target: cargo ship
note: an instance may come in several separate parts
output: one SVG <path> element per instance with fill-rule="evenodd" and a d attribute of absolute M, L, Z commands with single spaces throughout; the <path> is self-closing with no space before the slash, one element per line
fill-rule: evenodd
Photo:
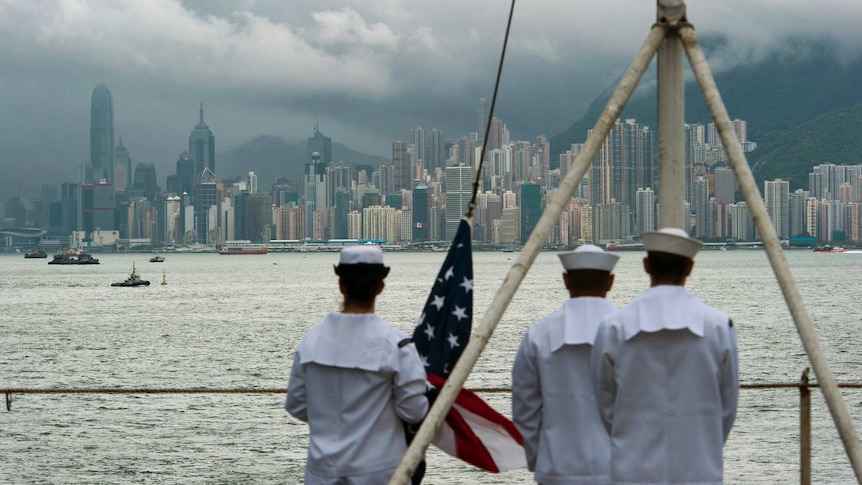
<path fill-rule="evenodd" d="M 53 259 L 47 263 L 50 264 L 64 264 L 62 265 L 73 264 L 85 265 L 94 264 L 99 264 L 99 259 L 93 258 L 90 254 L 79 248 L 80 249 L 70 249 L 64 250 L 53 256 Z"/>

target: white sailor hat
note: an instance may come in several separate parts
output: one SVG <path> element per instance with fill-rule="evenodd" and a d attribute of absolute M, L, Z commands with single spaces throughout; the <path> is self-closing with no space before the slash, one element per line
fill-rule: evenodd
<path fill-rule="evenodd" d="M 619 255 L 606 252 L 599 247 L 591 244 L 583 244 L 573 251 L 557 254 L 562 264 L 567 271 L 576 270 L 597 270 L 611 272 L 619 259 Z"/>
<path fill-rule="evenodd" d="M 647 252 L 653 251 L 667 253 L 682 256 L 692 260 L 703 245 L 702 241 L 689 237 L 683 229 L 675 228 L 663 228 L 658 231 L 653 231 L 642 233 L 641 236 L 644 246 Z"/>
<path fill-rule="evenodd" d="M 335 268 L 336 274 L 340 276 L 364 276 L 383 279 L 387 276 L 390 268 L 383 265 L 383 253 L 380 247 L 375 245 L 357 245 L 344 247 L 340 252 L 339 264 Z"/>

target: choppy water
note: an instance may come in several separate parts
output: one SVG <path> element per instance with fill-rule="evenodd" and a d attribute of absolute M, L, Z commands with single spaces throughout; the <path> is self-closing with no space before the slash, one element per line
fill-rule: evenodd
<path fill-rule="evenodd" d="M 146 255 L 106 254 L 98 266 L 48 266 L 45 260 L 26 260 L 20 255 L 0 255 L 0 387 L 72 388 L 175 387 L 285 387 L 294 347 L 312 324 L 340 304 L 331 267 L 337 254 L 279 254 L 226 257 L 213 254 L 170 254 L 162 264 L 148 264 Z M 11 413 L 0 408 L 0 483 L 301 483 L 305 452 L 307 427 L 284 413 L 282 395 L 16 395 Z M 760 251 L 701 252 L 688 286 L 701 298 L 731 315 L 739 331 L 741 382 L 796 382 L 808 362 L 764 253 Z M 862 254 L 814 254 L 805 250 L 787 253 L 833 369 L 840 381 L 862 382 L 862 304 Z M 726 447 L 726 483 L 798 482 L 798 394 L 797 390 L 742 390 L 738 420 Z M 559 263 L 554 253 L 541 253 L 468 381 L 468 387 L 509 387 L 512 360 L 523 333 L 532 322 L 560 306 L 565 298 Z M 379 315 L 410 333 L 444 253 L 386 253 L 392 271 L 378 305 Z M 856 483 L 820 392 L 813 392 L 813 458 L 815 483 Z M 495 475 L 478 472 L 432 449 L 425 483 L 529 483 L 531 476 L 526 470 Z M 474 257 L 476 324 L 518 253 L 476 253 Z M 620 306 L 646 287 L 648 280 L 641 267 L 642 253 L 622 253 L 611 301 Z M 133 259 L 151 287 L 114 289 L 108 285 L 126 277 Z M 862 425 L 862 389 L 843 393 L 857 427 Z M 491 394 L 484 396 L 497 409 L 509 416 L 509 395 Z M 169 284 L 160 287 L 162 269 Z"/>

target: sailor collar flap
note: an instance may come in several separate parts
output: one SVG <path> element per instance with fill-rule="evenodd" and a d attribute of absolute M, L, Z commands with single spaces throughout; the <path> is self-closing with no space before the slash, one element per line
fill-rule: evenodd
<path fill-rule="evenodd" d="M 300 364 L 314 363 L 327 366 L 358 369 L 375 372 L 381 368 L 389 326 L 375 314 L 352 314 L 330 313 L 311 330 L 299 349 Z"/>
<path fill-rule="evenodd" d="M 615 307 L 603 297 L 578 297 L 569 299 L 561 309 L 562 317 L 562 325 L 557 325 L 551 329 L 551 351 L 555 352 L 565 345 L 593 344 L 600 324 L 607 315 L 616 311 Z"/>
<path fill-rule="evenodd" d="M 629 340 L 641 331 L 650 333 L 662 330 L 674 330 L 687 329 L 699 338 L 704 336 L 704 323 L 707 317 L 707 306 L 682 286 L 666 285 L 660 285 L 646 290 L 636 299 L 623 309 L 623 327 L 625 340 Z"/>

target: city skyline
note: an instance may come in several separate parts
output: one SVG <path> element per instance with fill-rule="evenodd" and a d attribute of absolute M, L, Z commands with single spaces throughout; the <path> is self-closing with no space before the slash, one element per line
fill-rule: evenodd
<path fill-rule="evenodd" d="M 328 135 L 364 153 L 389 157 L 391 140 L 408 137 L 408 127 L 435 127 L 448 134 L 478 131 L 476 99 L 490 96 L 507 10 L 492 2 L 476 5 L 482 16 L 451 16 L 458 6 L 366 2 L 361 4 L 293 2 L 289 5 L 263 0 L 235 5 L 217 2 L 159 0 L 110 6 L 83 0 L 64 0 L 51 5 L 35 2 L 3 3 L 0 18 L 0 100 L 0 169 L 9 176 L 0 181 L 0 194 L 32 197 L 39 192 L 37 175 L 57 184 L 75 178 L 75 168 L 90 161 L 85 105 L 93 86 L 105 83 L 113 92 L 115 144 L 120 136 L 135 162 L 153 163 L 161 174 L 167 173 L 187 144 L 189 126 L 195 124 L 199 102 L 207 105 L 207 123 L 217 132 L 224 151 L 263 133 L 295 141 L 307 137 L 308 126 L 318 123 Z M 540 134 L 552 136 L 576 121 L 589 102 L 621 73 L 655 16 L 653 3 L 604 2 L 599 9 L 564 2 L 541 1 L 516 11 L 509 53 L 495 115 L 507 121 L 515 139 L 528 139 Z M 769 2 L 725 2 L 721 4 L 689 2 L 689 16 L 703 35 L 720 34 L 733 36 L 727 50 L 713 54 L 717 71 L 759 58 L 790 33 L 837 41 L 845 58 L 854 57 L 861 40 L 852 23 L 862 7 L 851 2 L 831 2 L 827 9 L 797 1 L 775 9 Z M 607 24 L 619 27 L 598 46 L 592 41 Z M 769 17 L 767 26 L 756 20 Z"/>

